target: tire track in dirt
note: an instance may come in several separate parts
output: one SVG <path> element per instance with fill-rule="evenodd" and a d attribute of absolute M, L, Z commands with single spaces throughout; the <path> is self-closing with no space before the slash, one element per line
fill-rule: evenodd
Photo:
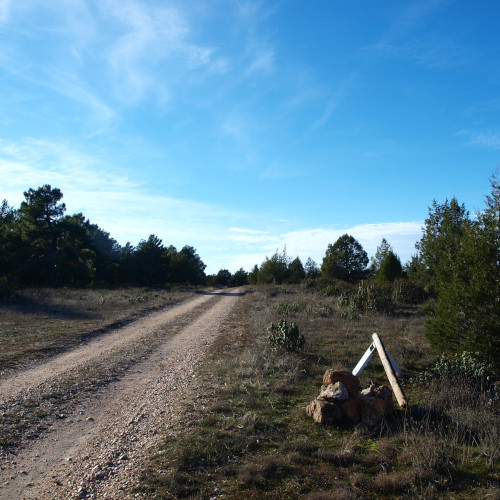
<path fill-rule="evenodd" d="M 218 336 L 221 324 L 228 316 L 237 302 L 239 293 L 235 292 L 218 296 L 203 295 L 164 313 L 156 313 L 125 327 L 134 329 L 140 337 L 142 330 L 161 328 L 165 321 L 174 321 L 209 299 L 215 299 L 208 309 L 191 322 L 176 335 L 169 339 L 144 360 L 136 364 L 118 381 L 104 387 L 90 399 L 78 405 L 65 421 L 56 422 L 50 433 L 33 442 L 15 456 L 1 464 L 0 479 L 0 498 L 42 498 L 46 499 L 89 498 L 123 498 L 137 480 L 138 471 L 158 445 L 161 431 L 167 421 L 178 420 L 182 414 L 178 407 L 179 398 L 193 380 L 195 368 L 210 345 Z M 89 355 L 100 348 L 106 351 L 127 341 L 116 332 L 107 336 L 111 342 L 96 343 L 84 354 Z M 63 355 L 67 362 L 78 362 L 82 355 L 71 352 Z M 35 379 L 39 384 L 46 372 L 45 367 Z M 63 375 L 65 363 L 55 364 Z M 135 338 L 133 332 L 127 332 L 127 339 Z M 27 386 L 30 379 L 20 378 Z"/>
<path fill-rule="evenodd" d="M 0 381 L 0 401 L 6 401 L 14 398 L 20 393 L 41 384 L 49 379 L 56 378 L 82 364 L 89 364 L 94 357 L 102 357 L 105 353 L 119 349 L 132 341 L 146 336 L 166 323 L 173 321 L 212 299 L 214 295 L 206 294 L 199 294 L 192 299 L 173 307 L 148 315 L 114 331 L 98 337 L 83 345 L 55 357 L 34 367 L 12 375 Z"/>

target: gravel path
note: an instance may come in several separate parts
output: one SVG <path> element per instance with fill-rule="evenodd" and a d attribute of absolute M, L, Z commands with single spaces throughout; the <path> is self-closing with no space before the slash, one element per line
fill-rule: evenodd
<path fill-rule="evenodd" d="M 0 463 L 0 499 L 130 498 L 130 488 L 136 484 L 142 465 L 157 449 L 160 439 L 160 431 L 171 425 L 177 425 L 184 416 L 179 404 L 196 378 L 196 368 L 207 349 L 218 336 L 222 323 L 230 314 L 238 299 L 238 289 L 229 293 L 199 295 L 187 302 L 141 319 L 37 367 L 3 380 L 0 384 L 0 399 L 17 405 L 23 394 L 43 391 L 48 382 L 74 375 L 75 365 L 92 366 L 91 362 L 109 358 L 115 350 L 123 356 L 127 346 L 152 341 L 155 349 L 133 365 L 117 379 L 89 393 L 87 397 L 75 399 L 75 403 L 50 425 L 50 429 L 15 452 L 2 455 Z M 181 322 L 184 326 L 172 335 L 166 326 Z M 164 336 L 163 342 L 153 342 L 160 334 Z"/>

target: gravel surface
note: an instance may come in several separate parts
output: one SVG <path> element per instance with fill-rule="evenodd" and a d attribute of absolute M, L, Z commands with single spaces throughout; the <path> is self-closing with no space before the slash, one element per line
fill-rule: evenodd
<path fill-rule="evenodd" d="M 180 403 L 196 381 L 196 369 L 209 346 L 217 338 L 222 324 L 232 311 L 240 295 L 236 289 L 229 293 L 201 294 L 182 304 L 148 316 L 29 370 L 2 380 L 0 384 L 0 402 L 5 422 L 11 418 L 12 431 L 29 412 L 44 423 L 15 446 L 3 451 L 0 457 L 0 499 L 142 498 L 129 492 L 135 486 L 142 466 L 156 452 L 162 433 L 169 427 L 182 425 L 183 413 Z M 50 401 L 49 410 L 42 404 Z M 54 386 L 58 390 L 54 399 Z"/>

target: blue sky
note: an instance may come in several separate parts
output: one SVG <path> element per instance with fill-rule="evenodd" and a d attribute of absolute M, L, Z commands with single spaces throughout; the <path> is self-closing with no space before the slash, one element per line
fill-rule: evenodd
<path fill-rule="evenodd" d="M 153 232 L 167 245 L 194 246 L 212 274 L 222 268 L 247 270 L 286 245 L 288 255 L 321 262 L 328 245 L 347 232 L 357 238 L 371 256 L 384 236 L 404 261 L 410 258 L 433 199 L 441 202 L 454 195 L 472 211 L 480 209 L 489 190 L 488 180 L 500 160 L 500 3 L 492 1 L 479 2 L 443 0 L 398 1 L 290 0 L 284 1 L 204 0 L 0 0 L 0 197 L 17 207 L 26 189 L 48 183 L 63 190 L 68 213 L 82 212 L 124 245 L 128 241 L 135 245 Z"/>

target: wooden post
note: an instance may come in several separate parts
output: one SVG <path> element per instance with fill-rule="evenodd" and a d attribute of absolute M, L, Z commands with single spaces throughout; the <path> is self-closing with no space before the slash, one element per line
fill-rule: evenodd
<path fill-rule="evenodd" d="M 376 347 L 386 373 L 397 400 L 401 408 L 405 408 L 407 405 L 407 400 L 401 387 L 397 379 L 392 366 L 388 358 L 380 336 L 376 332 L 372 336 L 375 346 Z"/>

